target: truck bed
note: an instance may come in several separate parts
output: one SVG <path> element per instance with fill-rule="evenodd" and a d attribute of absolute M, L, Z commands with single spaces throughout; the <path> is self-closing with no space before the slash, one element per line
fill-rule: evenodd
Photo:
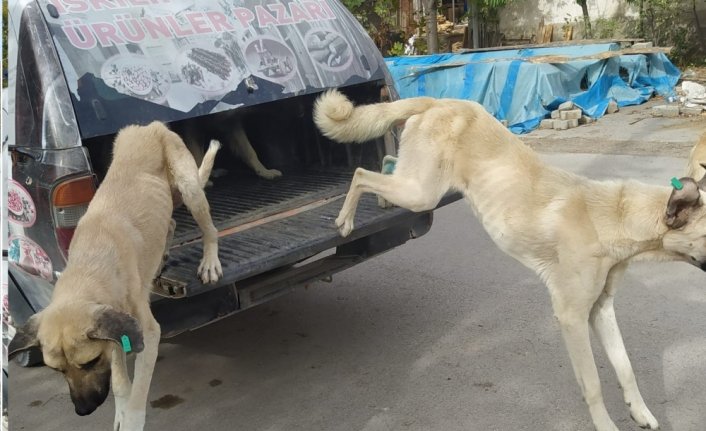
<path fill-rule="evenodd" d="M 212 220 L 219 231 L 239 226 L 315 202 L 341 195 L 346 193 L 353 173 L 352 169 L 338 168 L 313 168 L 290 172 L 285 172 L 282 177 L 272 180 L 265 180 L 252 175 L 230 175 L 213 179 L 213 185 L 205 189 L 210 206 Z M 186 208 L 182 206 L 175 211 L 174 216 L 177 226 L 173 243 L 177 245 L 199 238 L 201 234 L 195 221 Z"/>
<path fill-rule="evenodd" d="M 286 174 L 280 179 L 268 181 L 254 178 L 219 178 L 206 192 L 214 222 L 219 231 L 219 254 L 224 274 L 217 284 L 205 285 L 195 276 L 202 254 L 201 234 L 192 217 L 184 207 L 176 210 L 177 229 L 168 260 L 157 283 L 156 292 L 169 297 L 188 297 L 259 275 L 275 269 L 294 265 L 303 260 L 361 237 L 366 237 L 394 226 L 398 232 L 404 231 L 405 241 L 414 236 L 415 223 L 420 236 L 426 228 L 418 224 L 431 223 L 431 215 L 414 213 L 401 208 L 382 209 L 378 205 L 376 196 L 365 194 L 361 200 L 356 214 L 355 229 L 350 238 L 341 238 L 334 224 L 352 177 L 352 170 L 310 170 Z M 302 273 L 286 281 L 291 284 L 306 281 L 306 274 Z M 340 261 L 325 263 L 332 266 L 330 273 L 336 272 L 333 267 L 339 264 L 349 266 L 353 263 Z M 459 197 L 450 194 L 440 205 L 444 205 Z"/>

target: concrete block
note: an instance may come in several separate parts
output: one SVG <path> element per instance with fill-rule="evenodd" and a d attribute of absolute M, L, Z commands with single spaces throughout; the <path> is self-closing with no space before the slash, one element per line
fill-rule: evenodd
<path fill-rule="evenodd" d="M 577 119 L 581 118 L 583 112 L 579 109 L 574 109 L 572 110 L 560 111 L 560 116 L 561 120 L 570 120 Z"/>
<path fill-rule="evenodd" d="M 568 101 L 559 105 L 558 110 L 562 111 L 565 110 L 570 110 L 574 108 L 574 104 L 572 101 Z"/>
<path fill-rule="evenodd" d="M 683 106 L 681 107 L 680 108 L 680 113 L 684 115 L 701 115 L 702 113 L 704 108 L 700 106 L 690 107 Z"/>
<path fill-rule="evenodd" d="M 554 130 L 565 130 L 569 128 L 569 121 L 571 120 L 554 120 L 554 122 L 553 126 Z"/>
<path fill-rule="evenodd" d="M 541 129 L 553 129 L 554 127 L 554 120 L 552 119 L 545 119 L 541 121 L 539 127 Z"/>
<path fill-rule="evenodd" d="M 561 111 L 557 110 L 551 112 L 551 119 L 560 119 L 560 117 Z"/>
<path fill-rule="evenodd" d="M 584 125 L 593 123 L 595 121 L 592 117 L 583 115 L 580 119 L 579 117 L 579 124 Z"/>
<path fill-rule="evenodd" d="M 619 108 L 617 103 L 615 100 L 611 100 L 609 103 L 607 108 L 606 111 L 607 114 L 611 114 L 619 111 Z"/>
<path fill-rule="evenodd" d="M 570 119 L 566 121 L 570 122 L 568 124 L 569 128 L 571 128 L 578 127 L 579 123 L 579 120 L 577 119 Z"/>
<path fill-rule="evenodd" d="M 652 115 L 658 117 L 677 117 L 679 114 L 679 106 L 675 105 L 659 105 L 652 108 Z"/>
<path fill-rule="evenodd" d="M 500 120 L 501 124 L 505 127 L 508 127 L 508 120 Z"/>
<path fill-rule="evenodd" d="M 652 48 L 653 47 L 653 43 L 651 42 L 640 42 L 638 43 L 634 43 L 632 46 L 632 48 L 637 49 Z"/>

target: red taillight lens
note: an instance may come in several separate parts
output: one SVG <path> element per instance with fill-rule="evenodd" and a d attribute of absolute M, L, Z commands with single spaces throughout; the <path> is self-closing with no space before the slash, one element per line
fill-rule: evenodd
<path fill-rule="evenodd" d="M 53 212 L 57 241 L 61 250 L 66 258 L 68 255 L 68 249 L 76 227 L 80 218 L 86 211 L 88 204 L 94 195 L 96 190 L 95 182 L 93 177 L 81 177 L 62 182 L 55 187 L 52 193 Z"/>

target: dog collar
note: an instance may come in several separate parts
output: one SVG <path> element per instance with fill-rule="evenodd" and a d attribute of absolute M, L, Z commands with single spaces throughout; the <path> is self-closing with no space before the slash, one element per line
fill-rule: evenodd
<path fill-rule="evenodd" d="M 132 349 L 129 337 L 126 335 L 122 335 L 121 338 L 122 347 L 125 353 L 128 353 L 132 351 Z"/>
<path fill-rule="evenodd" d="M 673 187 L 677 190 L 681 190 L 683 188 L 683 184 L 675 177 L 674 176 L 671 180 L 671 183 Z"/>

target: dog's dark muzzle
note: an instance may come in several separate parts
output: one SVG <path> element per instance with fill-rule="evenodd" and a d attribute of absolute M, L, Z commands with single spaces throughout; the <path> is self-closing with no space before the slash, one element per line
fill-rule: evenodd
<path fill-rule="evenodd" d="M 83 380 L 82 385 L 77 385 L 69 382 L 70 390 L 70 395 L 75 408 L 75 412 L 80 416 L 88 415 L 94 412 L 106 399 L 109 393 L 110 387 L 110 372 L 93 375 L 88 381 Z"/>

